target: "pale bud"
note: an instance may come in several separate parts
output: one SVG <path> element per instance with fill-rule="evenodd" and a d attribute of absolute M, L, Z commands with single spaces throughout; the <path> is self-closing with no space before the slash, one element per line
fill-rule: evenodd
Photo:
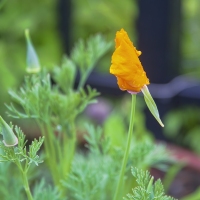
<path fill-rule="evenodd" d="M 5 122 L 1 116 L 0 117 L 0 132 L 3 136 L 3 142 L 5 146 L 9 147 L 14 146 L 18 144 L 18 139 L 15 135 L 13 131 L 9 125 Z"/>
<path fill-rule="evenodd" d="M 33 45 L 32 44 L 29 33 L 29 30 L 27 29 L 25 30 L 25 34 L 27 45 L 27 66 L 26 71 L 29 73 L 38 73 L 41 69 L 38 57 Z"/>

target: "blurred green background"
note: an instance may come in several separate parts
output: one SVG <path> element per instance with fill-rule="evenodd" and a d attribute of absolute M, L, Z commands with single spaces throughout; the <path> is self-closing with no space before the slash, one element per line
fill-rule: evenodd
<path fill-rule="evenodd" d="M 0 94 L 0 112 L 4 117 L 6 109 L 4 103 L 9 101 L 8 88 L 18 88 L 22 81 L 25 74 L 26 62 L 26 46 L 24 34 L 24 29 L 29 28 L 32 41 L 40 59 L 41 65 L 50 68 L 60 64 L 62 56 L 65 52 L 59 26 L 60 15 L 58 7 L 58 1 L 52 0 L 35 1 L 17 0 L 0 0 L 0 83 L 1 87 Z M 69 49 L 71 49 L 74 43 L 80 38 L 88 38 L 89 36 L 99 32 L 106 36 L 107 40 L 113 41 L 116 31 L 123 28 L 129 33 L 131 40 L 137 43 L 137 37 L 136 22 L 138 14 L 137 0 L 128 0 L 124 1 L 116 0 L 84 0 L 80 1 L 76 0 L 71 0 L 71 11 L 70 27 L 68 31 L 70 36 L 69 41 Z M 184 74 L 189 73 L 199 78 L 200 55 L 199 57 L 200 50 L 199 46 L 200 42 L 200 11 L 200 0 L 182 0 L 182 14 L 182 32 L 180 33 L 181 41 L 181 65 L 179 73 Z M 97 70 L 108 73 L 112 51 L 104 58 L 98 66 L 101 66 Z M 181 122 L 177 122 L 180 127 Z M 173 127 L 177 127 L 176 122 Z"/>
<path fill-rule="evenodd" d="M 59 64 L 64 53 L 63 43 L 58 25 L 59 25 L 59 18 L 58 1 L 52 0 L 53 1 L 45 0 L 41 1 L 37 0 L 33 1 L 19 0 L 1 0 L 0 3 L 0 81 L 1 88 L 0 93 L 0 111 L 1 115 L 4 115 L 5 111 L 4 103 L 9 101 L 7 92 L 9 88 L 18 87 L 22 81 L 25 73 L 26 61 L 26 46 L 24 34 L 24 29 L 29 28 L 32 40 L 41 62 L 42 66 L 50 67 Z M 86 38 L 93 34 L 100 32 L 107 36 L 108 40 L 113 40 L 116 31 L 122 27 L 126 29 L 135 41 L 135 32 L 133 28 L 134 20 L 137 15 L 137 7 L 134 1 L 128 0 L 126 2 L 111 0 L 112 1 L 88 0 L 83 1 L 73 0 L 71 7 L 71 25 L 69 30 L 70 34 L 70 43 L 71 47 L 79 38 Z M 107 58 L 103 63 L 108 70 L 110 62 Z"/>

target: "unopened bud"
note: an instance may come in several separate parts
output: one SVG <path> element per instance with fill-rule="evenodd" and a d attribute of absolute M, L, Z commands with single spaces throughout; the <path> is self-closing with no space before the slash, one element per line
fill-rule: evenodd
<path fill-rule="evenodd" d="M 32 44 L 29 33 L 29 30 L 27 29 L 25 30 L 25 34 L 27 45 L 27 66 L 26 71 L 29 73 L 38 73 L 41 69 L 38 57 L 33 45 Z"/>
<path fill-rule="evenodd" d="M 3 136 L 3 141 L 4 145 L 9 147 L 14 146 L 18 144 L 18 139 L 15 135 L 13 131 L 9 125 L 5 122 L 1 116 L 0 117 L 0 126 L 1 130 L 0 128 L 1 131 L 0 132 Z"/>

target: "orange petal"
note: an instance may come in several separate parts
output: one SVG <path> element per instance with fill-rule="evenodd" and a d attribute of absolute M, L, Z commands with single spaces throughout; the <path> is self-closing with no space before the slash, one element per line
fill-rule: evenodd
<path fill-rule="evenodd" d="M 133 44 L 129 38 L 127 33 L 122 29 L 116 33 L 116 37 L 115 40 L 116 44 L 115 48 L 116 48 L 112 56 L 112 63 L 110 69 L 110 73 L 115 75 L 117 77 L 119 88 L 123 90 L 127 90 L 135 92 L 139 92 L 144 85 L 148 85 L 149 84 L 149 80 L 146 76 L 146 74 L 138 57 L 139 56 L 141 55 L 141 51 L 137 51 Z"/>

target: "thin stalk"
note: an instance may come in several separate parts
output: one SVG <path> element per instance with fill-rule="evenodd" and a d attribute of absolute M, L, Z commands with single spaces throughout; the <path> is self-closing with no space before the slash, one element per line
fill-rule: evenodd
<path fill-rule="evenodd" d="M 75 125 L 74 121 L 76 120 L 73 120 L 70 122 L 71 126 L 70 131 L 72 135 L 70 136 L 72 137 L 67 137 L 65 132 L 65 135 L 63 137 L 63 142 L 62 144 L 63 148 L 63 152 L 69 152 L 66 154 L 68 155 L 64 157 L 66 158 L 61 160 L 63 160 L 63 174 L 66 176 L 67 173 L 69 173 L 71 166 L 73 158 L 75 153 L 76 143 L 76 134 Z"/>
<path fill-rule="evenodd" d="M 49 159 L 51 160 L 49 164 L 51 165 L 51 172 L 54 182 L 55 185 L 59 187 L 60 183 L 60 174 L 58 165 L 60 164 L 58 158 L 57 160 L 58 152 L 58 148 L 60 148 L 59 144 L 57 144 L 57 139 L 53 130 L 50 123 L 47 123 L 46 126 L 47 133 L 49 138 L 48 142 L 49 142 L 50 151 L 50 155 Z"/>
<path fill-rule="evenodd" d="M 54 145 L 56 139 L 57 139 L 55 136 L 55 134 L 50 123 L 47 123 L 46 126 L 47 133 L 49 138 L 49 144 L 51 152 L 51 158 L 53 157 L 55 162 L 54 163 L 55 167 L 57 162 L 56 148 L 55 143 Z"/>
<path fill-rule="evenodd" d="M 28 200 L 33 200 L 33 199 L 30 189 L 28 181 L 26 172 L 22 172 L 23 181 L 24 187 L 25 190 L 28 198 Z"/>
<path fill-rule="evenodd" d="M 117 199 L 121 197 L 121 188 L 123 187 L 123 183 L 124 175 L 127 163 L 130 147 L 132 136 L 134 122 L 135 110 L 136 98 L 136 94 L 132 94 L 132 101 L 131 110 L 130 121 L 128 134 L 127 143 L 123 159 L 121 169 L 119 178 L 117 186 L 113 200 L 117 200 Z M 120 197 L 119 196 L 120 194 Z"/>
<path fill-rule="evenodd" d="M 45 137 L 45 141 L 49 138 L 47 137 L 46 136 L 46 132 L 44 128 L 43 124 L 38 121 L 37 122 L 37 123 L 41 132 L 42 136 L 44 136 Z M 48 159 L 49 156 L 49 147 L 47 142 L 45 142 L 44 143 L 45 152 Z"/>
<path fill-rule="evenodd" d="M 93 68 L 93 65 L 89 67 L 85 72 L 81 72 L 81 76 L 78 86 L 78 90 L 79 90 L 85 86 L 83 85 L 87 82 L 86 81 L 90 74 Z"/>
<path fill-rule="evenodd" d="M 57 169 L 57 160 L 55 151 L 55 147 L 57 147 L 52 143 L 56 142 L 54 140 L 56 139 L 54 135 L 53 135 L 54 133 L 51 128 L 49 124 L 47 123 L 44 124 L 38 121 L 37 120 L 40 129 L 43 136 L 45 136 L 44 146 L 45 148 L 45 153 L 47 156 L 46 158 L 47 164 L 49 168 L 50 172 L 52 176 L 53 181 L 55 185 L 59 185 L 59 177 L 58 173 L 59 173 Z"/>
<path fill-rule="evenodd" d="M 24 168 L 24 170 L 20 162 L 19 161 L 18 159 L 16 163 L 15 163 L 18 167 L 21 173 L 22 177 L 23 184 L 26 194 L 28 198 L 28 200 L 33 200 L 33 197 L 31 193 L 30 188 L 27 177 L 28 166 L 27 165 L 27 160 Z"/>

